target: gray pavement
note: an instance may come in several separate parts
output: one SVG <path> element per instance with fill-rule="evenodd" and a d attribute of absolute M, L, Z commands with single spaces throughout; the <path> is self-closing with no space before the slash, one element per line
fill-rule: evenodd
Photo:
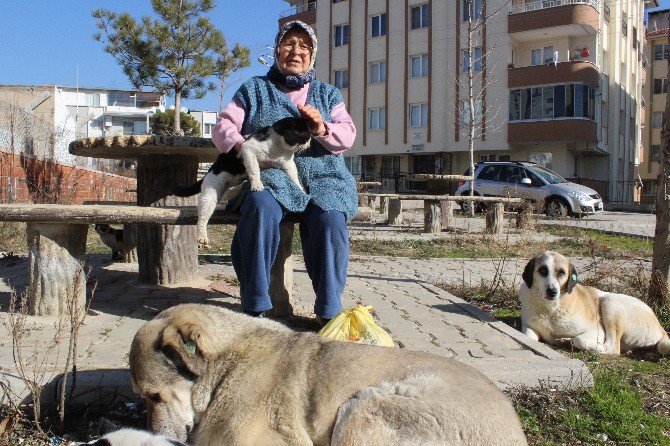
<path fill-rule="evenodd" d="M 491 261 L 474 261 L 443 259 L 423 260 L 377 257 L 352 257 L 343 302 L 345 306 L 372 305 L 379 324 L 387 330 L 400 347 L 453 357 L 471 365 L 485 374 L 502 388 L 518 386 L 570 386 L 591 384 L 592 378 L 583 364 L 530 339 L 475 307 L 433 285 L 441 280 L 461 277 L 465 270 L 472 281 L 472 271 L 483 276 L 494 267 Z M 91 310 L 79 335 L 77 391 L 85 399 L 103 399 L 112 395 L 133 398 L 127 370 L 129 345 L 138 327 L 162 310 L 178 303 L 208 303 L 239 309 L 239 299 L 221 292 L 221 278 L 235 275 L 229 259 L 221 256 L 202 256 L 197 278 L 186 285 L 167 287 L 142 285 L 137 282 L 137 264 L 106 263 L 108 256 L 88 255 L 88 263 L 92 266 L 91 283 L 97 282 Z M 65 339 L 57 349 L 52 342 L 56 330 L 53 318 L 29 317 L 27 321 L 24 354 L 30 361 L 28 369 L 35 380 L 56 384 L 66 352 Z M 24 255 L 14 262 L 5 260 L 0 263 L 0 319 L 7 320 L 6 309 L 11 289 L 22 292 L 27 284 L 28 262 Z M 297 257 L 294 266 L 294 306 L 302 326 L 311 318 L 314 295 L 302 259 Z M 18 378 L 9 335 L 4 333 L 0 338 L 0 380 L 11 385 L 11 395 L 3 395 L 18 400 L 28 394 Z M 517 276 L 524 265 L 510 265 L 509 275 Z M 56 395 L 49 389 L 47 396 Z M 49 366 L 57 363 L 56 370 Z"/>

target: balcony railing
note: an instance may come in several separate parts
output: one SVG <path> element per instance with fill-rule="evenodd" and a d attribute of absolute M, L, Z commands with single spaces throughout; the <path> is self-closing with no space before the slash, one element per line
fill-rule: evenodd
<path fill-rule="evenodd" d="M 280 13 L 280 18 L 283 18 L 302 13 L 308 11 L 317 9 L 317 3 L 318 2 L 314 1 L 285 10 Z"/>
<path fill-rule="evenodd" d="M 518 5 L 512 6 L 509 12 L 510 15 L 556 7 L 568 5 L 575 5 L 579 4 L 590 5 L 599 11 L 597 0 L 541 0 L 539 1 L 530 2 Z"/>

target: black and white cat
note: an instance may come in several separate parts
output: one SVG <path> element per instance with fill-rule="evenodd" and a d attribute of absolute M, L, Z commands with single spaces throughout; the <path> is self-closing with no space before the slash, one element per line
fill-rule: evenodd
<path fill-rule="evenodd" d="M 248 178 L 252 192 L 265 189 L 260 177 L 261 162 L 264 166 L 281 168 L 300 189 L 304 190 L 299 181 L 294 154 L 309 147 L 311 136 L 306 118 L 284 118 L 246 138 L 238 155 L 232 151 L 220 154 L 203 179 L 189 186 L 179 188 L 173 193 L 181 198 L 199 193 L 197 202 L 198 212 L 198 243 L 202 246 L 208 246 L 207 224 L 217 205 L 223 199 L 228 200 L 235 197 L 243 186 L 242 182 Z"/>
<path fill-rule="evenodd" d="M 122 260 L 126 249 L 124 242 L 123 231 L 122 229 L 115 229 L 107 224 L 95 224 L 95 230 L 99 235 L 101 240 L 104 244 L 112 249 L 112 260 Z"/>
<path fill-rule="evenodd" d="M 80 445 L 103 446 L 187 446 L 182 443 L 167 437 L 154 435 L 148 432 L 131 429 L 124 429 L 107 434 L 96 440 L 86 443 L 79 443 Z"/>

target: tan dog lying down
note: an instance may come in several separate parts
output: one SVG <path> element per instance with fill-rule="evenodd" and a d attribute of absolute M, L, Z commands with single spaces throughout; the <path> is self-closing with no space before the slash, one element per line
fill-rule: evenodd
<path fill-rule="evenodd" d="M 134 389 L 146 399 L 149 428 L 157 433 L 199 446 L 230 445 L 352 445 L 511 445 L 518 446 L 527 444 L 515 411 L 503 394 L 484 376 L 470 367 L 455 360 L 413 351 L 332 341 L 312 333 L 297 333 L 274 321 L 250 317 L 214 306 L 187 304 L 165 310 L 139 330 L 133 341 L 130 353 L 130 370 Z"/>
<path fill-rule="evenodd" d="M 521 305 L 522 332 L 536 340 L 542 339 L 552 344 L 568 341 L 575 347 L 582 350 L 593 350 L 600 353 L 617 354 L 638 348 L 655 347 L 659 353 L 666 355 L 670 354 L 670 340 L 650 307 L 638 299 L 627 295 L 604 292 L 595 288 L 578 284 L 576 270 L 566 257 L 556 252 L 547 251 L 530 260 L 526 266 L 523 275 L 524 283 L 521 287 L 519 294 Z"/>

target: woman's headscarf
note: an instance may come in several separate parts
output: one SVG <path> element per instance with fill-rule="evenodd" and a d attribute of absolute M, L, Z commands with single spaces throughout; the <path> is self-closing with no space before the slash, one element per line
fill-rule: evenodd
<path fill-rule="evenodd" d="M 312 81 L 317 77 L 314 69 L 314 65 L 317 49 L 317 39 L 313 29 L 307 24 L 301 21 L 297 20 L 288 22 L 281 27 L 278 32 L 275 39 L 275 62 L 268 72 L 268 77 L 286 87 L 290 89 L 302 88 L 307 83 Z M 277 64 L 280 44 L 284 36 L 290 31 L 296 28 L 305 31 L 310 37 L 312 44 L 312 48 L 309 67 L 307 72 L 303 76 L 286 74 L 281 71 Z"/>

